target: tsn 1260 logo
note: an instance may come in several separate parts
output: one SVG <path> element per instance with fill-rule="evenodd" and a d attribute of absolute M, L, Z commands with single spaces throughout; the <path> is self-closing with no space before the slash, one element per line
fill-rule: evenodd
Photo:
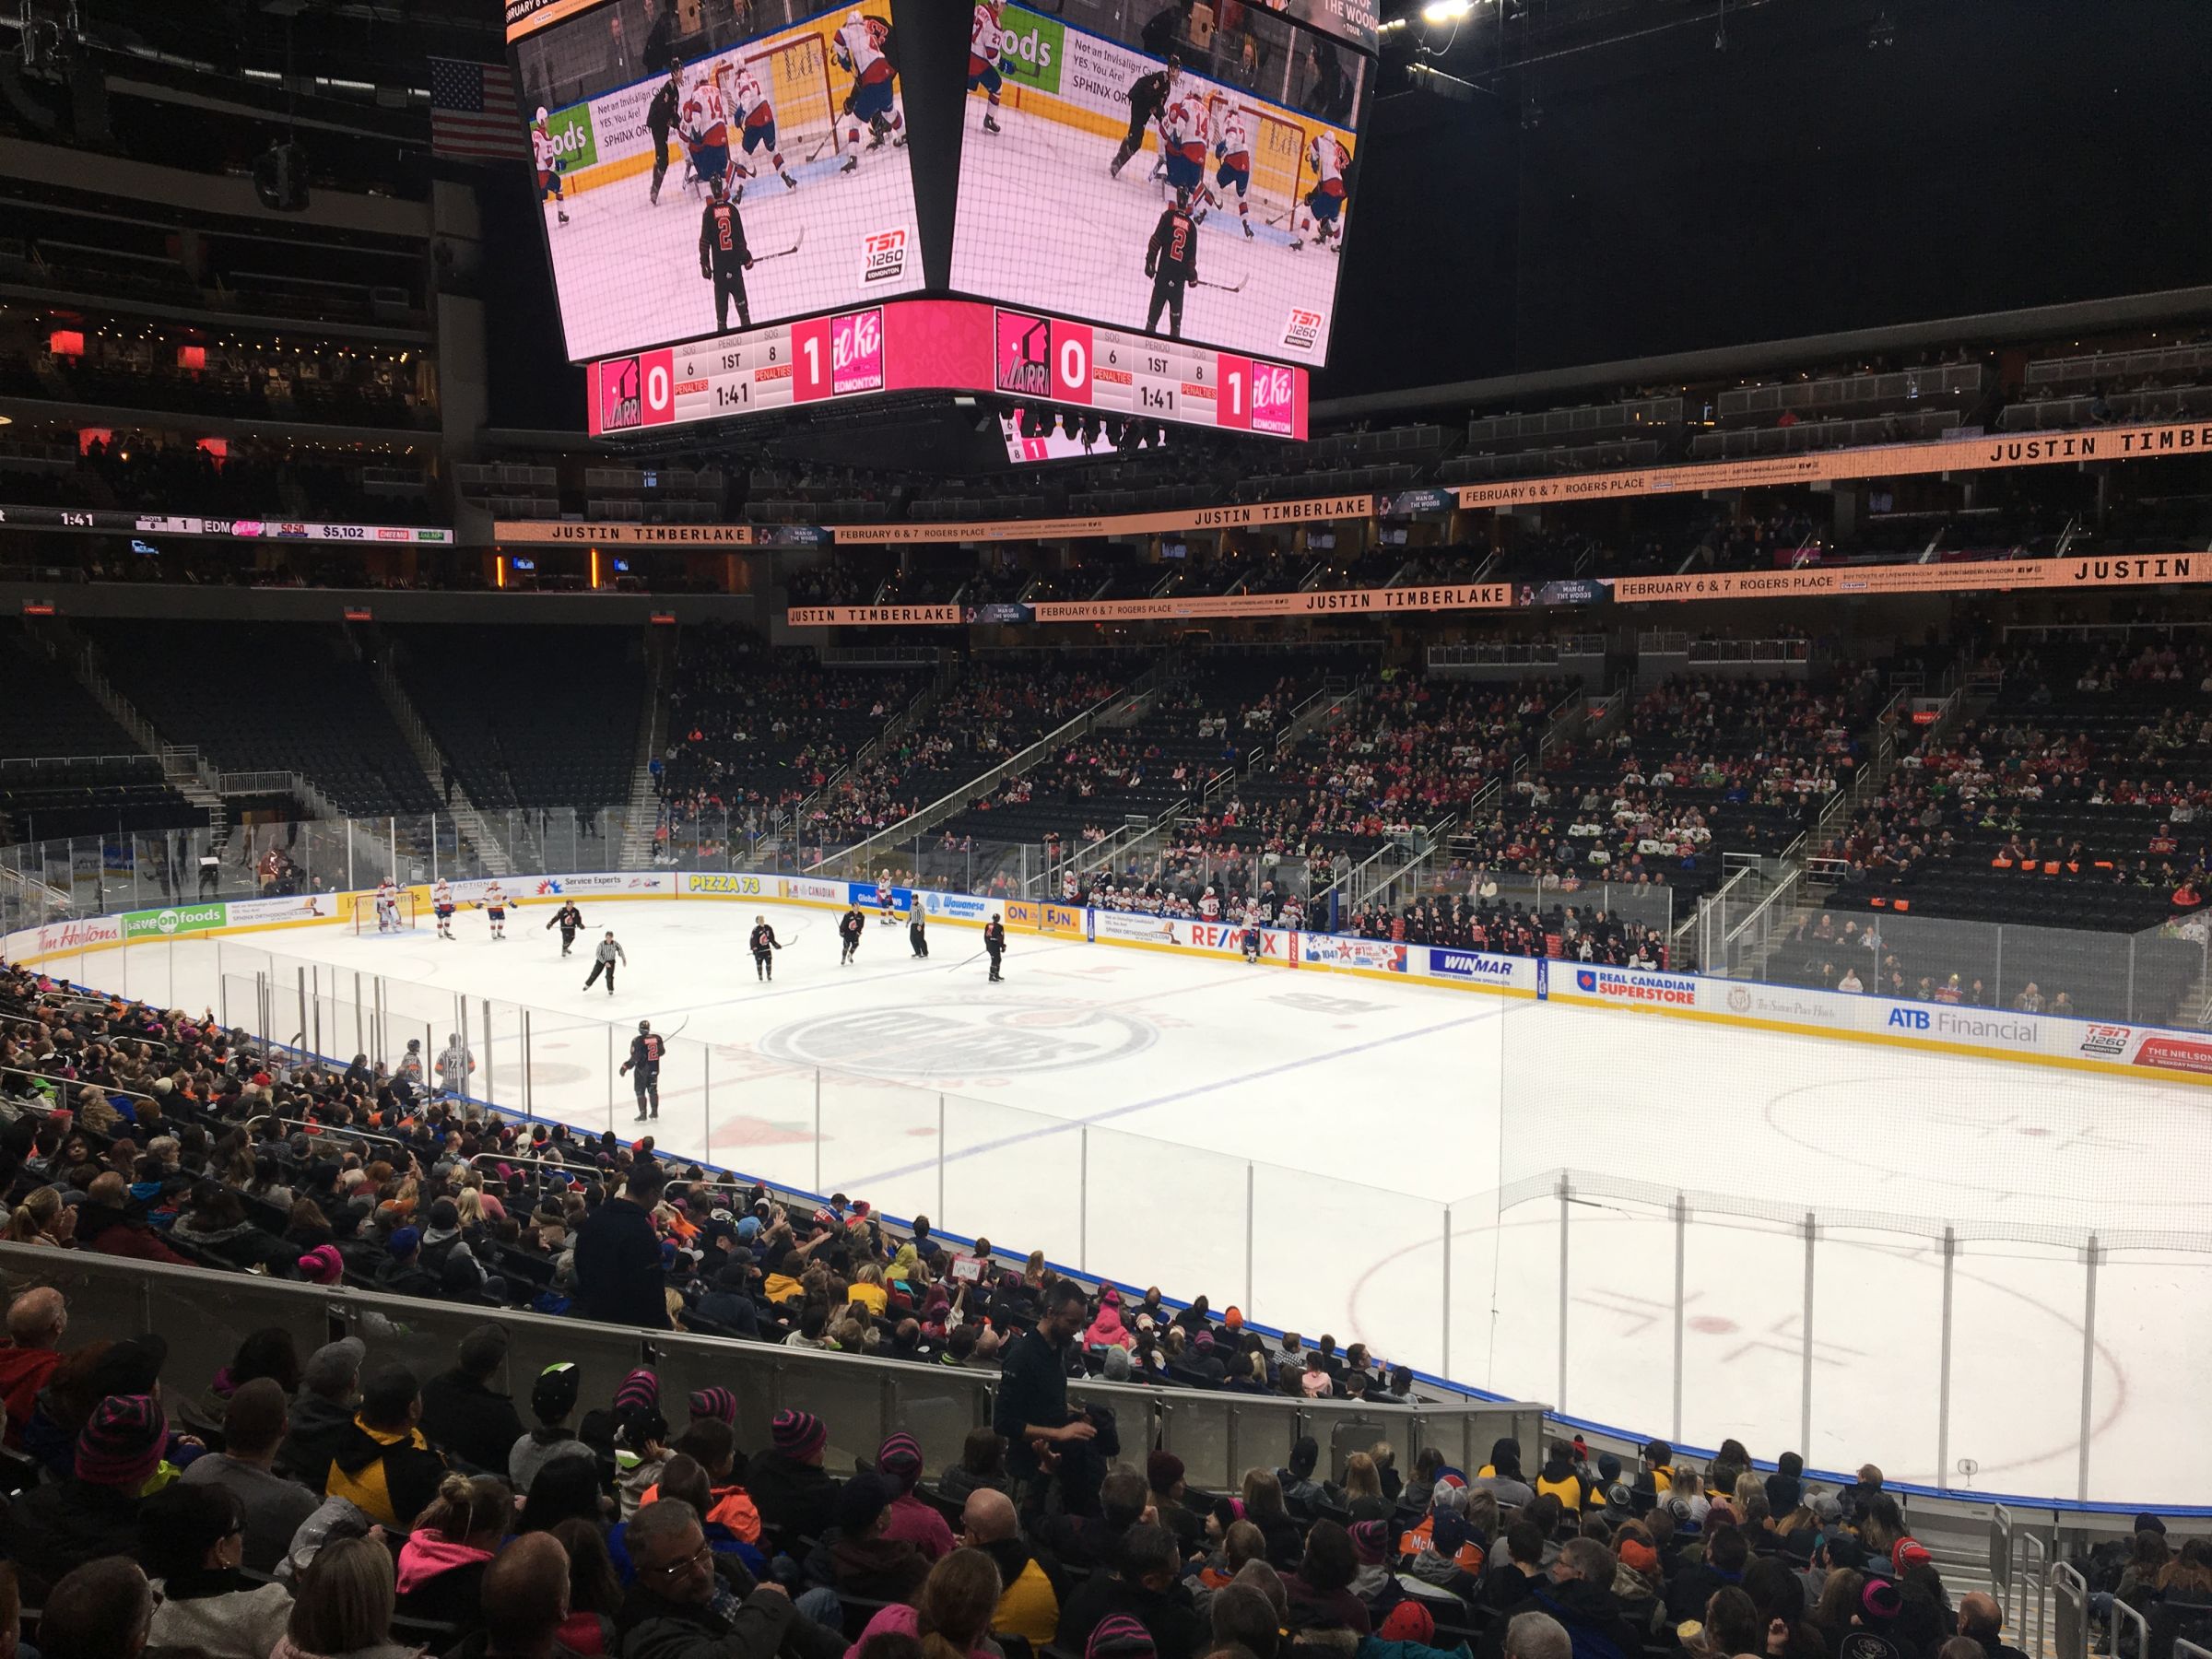
<path fill-rule="evenodd" d="M 901 228 L 865 235 L 863 239 L 863 283 L 867 284 L 899 280 L 904 276 L 909 254 L 909 240 L 907 231 Z"/>

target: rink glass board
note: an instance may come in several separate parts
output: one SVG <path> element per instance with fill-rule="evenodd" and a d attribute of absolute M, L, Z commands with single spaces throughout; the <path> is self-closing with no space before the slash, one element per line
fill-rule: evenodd
<path fill-rule="evenodd" d="M 1147 245 L 1173 193 L 1162 176 L 1161 121 L 1147 124 L 1140 147 L 1114 175 L 1109 172 L 1130 126 L 1130 88 L 1164 66 L 1164 59 L 1069 21 L 1007 3 L 1000 12 L 1000 106 L 991 110 L 983 86 L 971 87 L 964 119 L 949 281 L 956 291 L 1082 313 L 1095 323 L 1145 332 L 1155 292 L 1145 270 Z M 1341 262 L 1341 236 L 1319 241 L 1306 199 L 1316 188 L 1315 146 L 1328 147 L 1330 169 L 1347 181 L 1335 222 L 1344 231 L 1357 216 L 1349 189 L 1367 61 L 1301 35 L 1277 42 L 1264 59 L 1230 60 L 1220 37 L 1214 58 L 1182 48 L 1183 67 L 1171 103 L 1186 104 L 1191 133 L 1204 147 L 1196 264 L 1199 283 L 1184 290 L 1181 339 L 1316 365 L 1325 360 Z M 1350 90 L 1339 125 L 1309 112 L 1316 43 L 1339 65 Z M 1220 147 L 1232 115 L 1241 124 L 1249 163 L 1241 191 Z M 1169 332 L 1164 314 L 1152 333 Z"/>
<path fill-rule="evenodd" d="M 534 174 L 569 357 L 576 361 L 741 326 L 734 303 L 718 324 L 714 283 L 700 274 L 713 148 L 687 144 L 685 131 L 709 137 L 720 100 L 727 166 L 753 267 L 743 275 L 753 325 L 919 289 L 923 284 L 910 150 L 903 142 L 903 88 L 894 74 L 881 132 L 842 112 L 856 78 L 840 58 L 837 37 L 853 10 L 880 30 L 889 29 L 890 0 L 867 0 L 810 14 L 794 0 L 740 8 L 753 32 L 741 38 L 730 6 L 668 6 L 660 0 L 606 0 L 527 33 L 512 48 L 519 106 L 526 124 L 543 107 L 549 119 L 525 138 L 558 167 Z M 656 203 L 652 195 L 658 151 L 647 115 L 668 77 L 666 57 L 680 58 L 678 110 Z M 774 142 L 740 112 L 734 95 L 748 71 L 772 107 Z"/>

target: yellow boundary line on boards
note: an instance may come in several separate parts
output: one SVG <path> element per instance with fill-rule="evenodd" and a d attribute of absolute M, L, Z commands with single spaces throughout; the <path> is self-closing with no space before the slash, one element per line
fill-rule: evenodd
<path fill-rule="evenodd" d="M 2080 1056 L 2043 1054 L 1910 1035 L 1842 1030 L 1716 1011 L 1607 1001 L 1559 992 L 1545 999 L 1565 1006 L 1593 1008 L 1611 1014 L 1657 1015 L 1736 1029 L 2041 1066 L 2138 1081 L 2165 1081 L 2212 1089 L 2212 1074 Z M 571 900 L 706 900 L 718 903 L 749 902 L 831 911 L 849 908 L 830 900 L 732 893 L 620 892 L 591 895 L 534 894 L 511 900 L 513 909 Z M 1526 1001 L 1538 1000 L 1534 990 L 1455 982 L 1343 964 L 1267 962 L 1259 965 L 1294 971 L 1316 971 Z M 182 936 L 188 941 L 350 924 L 351 914 L 205 929 Z M 1049 934 L 1022 929 L 1025 937 L 1077 938 L 1087 944 L 1167 953 L 1202 961 L 1207 956 L 1171 943 L 1089 936 L 1061 931 Z M 18 959 L 17 965 L 24 967 L 135 945 L 175 943 L 171 936 L 93 942 L 65 950 Z M 982 922 L 932 913 L 929 924 L 981 929 Z M 341 901 L 358 901 L 359 895 L 340 895 Z M 1223 951 L 1222 959 L 1241 959 Z M 476 909 L 477 900 L 460 901 Z"/>

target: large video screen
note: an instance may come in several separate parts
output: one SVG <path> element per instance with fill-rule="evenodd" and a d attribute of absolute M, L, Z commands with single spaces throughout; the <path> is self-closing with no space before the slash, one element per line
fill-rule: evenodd
<path fill-rule="evenodd" d="M 526 121 L 568 354 L 576 360 L 748 326 L 919 289 L 923 280 L 911 162 L 889 0 L 866 0 L 810 15 L 802 0 L 701 5 L 695 0 L 610 0 L 535 29 L 515 42 L 516 98 Z"/>
<path fill-rule="evenodd" d="M 994 0 L 975 0 L 950 280 L 954 289 L 1072 312 L 1097 322 L 1316 365 L 1325 359 L 1345 239 L 1355 212 L 1348 187 L 1369 60 L 1257 6 L 1220 8 L 1236 25 L 1217 25 L 1213 8 L 1114 5 L 1111 0 L 1065 0 L 1049 14 Z"/>

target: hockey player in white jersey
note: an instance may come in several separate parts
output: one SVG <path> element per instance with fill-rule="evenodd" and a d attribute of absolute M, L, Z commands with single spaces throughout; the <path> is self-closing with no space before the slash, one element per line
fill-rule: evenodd
<path fill-rule="evenodd" d="M 1222 912 L 1221 905 L 1214 888 L 1209 886 L 1206 888 L 1198 905 L 1198 914 L 1208 922 L 1219 921 Z"/>
<path fill-rule="evenodd" d="M 731 83 L 730 99 L 738 119 L 738 147 L 741 157 L 750 159 L 757 147 L 764 151 L 769 163 L 789 191 L 797 188 L 797 182 L 787 169 L 778 145 L 775 108 L 757 70 L 749 64 L 739 68 Z M 747 166 L 734 156 L 733 161 L 746 176 L 754 176 L 760 171 L 757 163 Z"/>
<path fill-rule="evenodd" d="M 1253 239 L 1248 197 L 1252 163 L 1250 141 L 1241 113 L 1231 105 L 1222 114 L 1214 132 L 1214 154 L 1218 163 L 1214 184 L 1223 193 L 1234 191 L 1239 218 L 1245 238 Z M 1223 197 L 1210 188 L 1205 193 L 1209 205 L 1219 206 Z"/>
<path fill-rule="evenodd" d="M 504 925 L 508 899 L 500 884 L 495 880 L 488 885 L 484 893 L 482 902 L 487 913 L 491 939 L 501 940 L 504 936 Z"/>
<path fill-rule="evenodd" d="M 1290 247 L 1294 252 L 1301 248 L 1306 235 L 1336 252 L 1341 253 L 1341 214 L 1347 199 L 1343 171 L 1349 162 L 1348 153 L 1331 132 L 1318 133 L 1308 145 L 1306 166 L 1317 180 L 1301 200 L 1305 212 L 1302 221 L 1294 219 Z"/>
<path fill-rule="evenodd" d="M 455 906 L 450 882 L 441 878 L 436 882 L 432 889 L 433 908 L 438 936 L 449 940 L 454 937 L 452 925 Z"/>
<path fill-rule="evenodd" d="M 1207 108 L 1194 83 L 1185 83 L 1172 97 L 1159 123 L 1159 137 L 1165 172 L 1166 198 L 1171 205 L 1180 200 L 1195 204 L 1203 192 L 1209 128 Z M 1194 223 L 1204 222 L 1204 207 L 1198 206 L 1193 216 Z"/>
<path fill-rule="evenodd" d="M 1003 79 L 999 65 L 1003 40 L 1001 18 L 1003 0 L 978 0 L 974 3 L 966 89 L 971 93 L 981 88 L 987 94 L 987 105 L 982 126 L 984 133 L 995 135 L 1002 131 L 997 119 Z"/>
<path fill-rule="evenodd" d="M 400 923 L 397 888 L 387 877 L 380 883 L 375 894 L 375 912 L 379 934 L 400 930 Z"/>
<path fill-rule="evenodd" d="M 883 50 L 890 36 L 891 24 L 853 9 L 835 34 L 833 45 L 836 61 L 854 80 L 845 104 L 846 159 L 840 171 L 847 174 L 856 171 L 863 127 L 871 134 L 866 148 L 880 148 L 888 137 L 895 148 L 907 143 L 902 113 L 896 98 L 896 69 Z"/>
<path fill-rule="evenodd" d="M 682 108 L 682 131 L 688 147 L 694 175 L 710 189 L 725 178 L 729 166 L 728 109 L 724 96 L 714 74 L 709 72 L 693 84 Z"/>
<path fill-rule="evenodd" d="M 559 151 L 550 135 L 548 111 L 541 106 L 535 110 L 530 134 L 541 205 L 549 197 L 557 204 L 558 223 L 567 225 L 570 221 L 563 204 L 565 200 L 560 174 L 562 165 Z"/>

